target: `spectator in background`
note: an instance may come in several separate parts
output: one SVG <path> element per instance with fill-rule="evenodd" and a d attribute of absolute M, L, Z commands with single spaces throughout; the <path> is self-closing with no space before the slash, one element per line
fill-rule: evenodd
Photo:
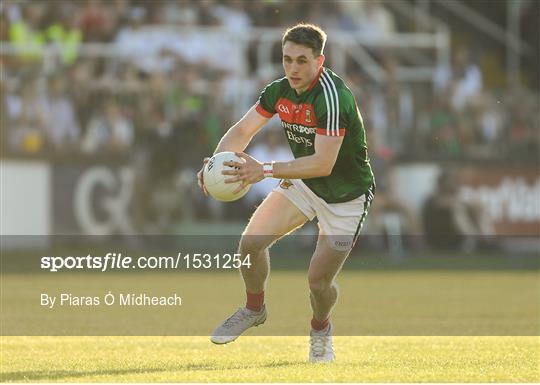
<path fill-rule="evenodd" d="M 394 16 L 382 5 L 380 0 L 371 0 L 366 2 L 354 1 L 345 1 L 339 3 L 342 16 L 340 22 L 341 26 L 349 30 L 354 30 L 359 31 L 365 36 L 376 38 L 385 38 L 394 33 L 396 29 L 395 24 Z"/>
<path fill-rule="evenodd" d="M 510 155 L 533 160 L 538 164 L 538 157 L 540 149 L 539 136 L 540 119 L 538 115 L 538 108 L 539 104 L 538 95 L 532 95 L 522 90 L 521 94 L 513 94 L 508 119 L 506 138 L 508 142 Z"/>
<path fill-rule="evenodd" d="M 76 117 L 73 103 L 67 91 L 66 78 L 60 75 L 56 75 L 49 80 L 48 95 L 46 103 L 47 117 L 45 129 L 47 142 L 54 150 L 71 151 L 78 150 L 81 136 L 81 130 Z"/>
<path fill-rule="evenodd" d="M 8 93 L 6 100 L 7 117 L 9 132 L 9 147 L 11 151 L 19 154 L 23 153 L 30 154 L 40 153 L 43 149 L 45 128 L 47 124 L 47 117 L 46 99 L 39 82 L 39 78 L 30 78 L 22 81 L 19 92 Z"/>
<path fill-rule="evenodd" d="M 214 5 L 213 13 L 216 18 L 220 20 L 220 24 L 230 31 L 242 33 L 246 33 L 251 26 L 252 22 L 245 10 L 244 1 L 240 0 L 228 0 L 221 4 Z"/>
<path fill-rule="evenodd" d="M 77 57 L 78 53 L 78 49 L 83 40 L 82 30 L 77 26 L 75 16 L 75 11 L 70 9 L 64 9 L 59 21 L 54 22 L 47 27 L 46 31 L 47 41 L 58 46 L 62 53 L 62 61 L 66 64 L 73 64 Z"/>
<path fill-rule="evenodd" d="M 271 4 L 267 2 L 261 1 L 253 1 L 249 2 L 245 2 L 246 10 L 249 14 L 250 18 L 252 22 L 255 27 L 271 27 L 275 25 L 274 20 L 276 17 L 276 12 L 271 8 Z"/>
<path fill-rule="evenodd" d="M 9 19 L 5 13 L 0 12 L 0 45 L 4 47 L 4 44 L 8 44 L 10 40 L 10 24 Z M 16 57 L 2 53 L 0 53 L 0 68 L 8 70 L 12 68 L 17 68 Z"/>
<path fill-rule="evenodd" d="M 113 38 L 117 24 L 117 19 L 115 9 L 110 4 L 100 0 L 86 0 L 83 6 L 78 10 L 77 24 L 81 27 L 86 42 L 105 42 L 109 41 Z"/>
<path fill-rule="evenodd" d="M 201 0 L 197 2 L 198 12 L 198 24 L 202 26 L 206 26 L 215 27 L 221 25 L 221 20 L 215 15 L 214 8 L 216 4 L 215 0 Z"/>
<path fill-rule="evenodd" d="M 334 4 L 327 2 L 311 2 L 307 8 L 307 19 L 311 22 L 329 29 L 339 28 L 339 18 Z M 292 16 L 292 22 L 296 21 L 293 15 L 297 15 L 298 13 L 302 13 L 303 9 L 296 7 L 293 12 L 289 12 Z M 287 12 L 286 8 L 282 11 Z M 304 7 L 306 4 L 304 2 Z"/>
<path fill-rule="evenodd" d="M 478 156 L 487 158 L 495 156 L 501 149 L 501 145 L 503 122 L 503 115 L 493 97 L 487 93 L 483 93 L 470 104 L 469 108 L 474 127 L 474 144 L 471 150 Z"/>
<path fill-rule="evenodd" d="M 91 118 L 82 145 L 83 152 L 94 153 L 99 151 L 124 152 L 130 150 L 134 140 L 134 131 L 132 122 L 123 115 L 119 106 L 115 100 L 111 99 L 105 99 L 102 103 L 96 114 Z"/>
<path fill-rule="evenodd" d="M 132 0 L 113 0 L 109 2 L 112 8 L 112 12 L 116 15 L 116 20 L 117 22 L 115 26 L 116 30 L 120 29 L 120 27 L 125 20 L 127 20 L 127 16 L 132 6 Z"/>
<path fill-rule="evenodd" d="M 185 26 L 193 26 L 197 24 L 197 14 L 196 5 L 190 2 L 184 1 L 180 2 L 176 0 L 167 0 L 163 5 L 160 11 L 160 19 L 166 24 L 171 24 Z"/>
<path fill-rule="evenodd" d="M 12 23 L 18 21 L 22 18 L 22 3 L 18 0 L 3 0 L 0 4 L 0 14 L 5 16 L 11 24 Z"/>
<path fill-rule="evenodd" d="M 229 100 L 224 96 L 227 91 L 226 88 L 227 86 L 225 82 L 227 77 L 225 73 L 220 73 L 211 83 L 211 87 L 213 92 L 205 97 L 204 119 L 205 135 L 206 133 L 204 140 L 207 148 L 203 150 L 210 153 L 219 142 L 219 141 L 228 127 L 228 122 L 232 121 L 232 111 L 233 107 Z M 197 165 L 192 165 L 190 161 L 190 166 L 195 166 L 195 170 Z"/>
<path fill-rule="evenodd" d="M 97 64 L 97 59 L 93 58 L 87 58 L 83 59 L 79 58 L 75 64 L 70 69 L 64 73 L 68 75 L 70 97 L 73 102 L 77 117 L 81 127 L 88 127 L 88 124 L 98 105 L 95 101 L 96 97 L 94 95 L 96 90 L 98 75 L 96 70 Z"/>
<path fill-rule="evenodd" d="M 132 7 L 128 12 L 126 25 L 121 28 L 115 35 L 114 42 L 119 52 L 131 61 L 135 63 L 138 69 L 143 72 L 148 73 L 159 72 L 164 66 L 159 62 L 157 42 L 152 40 L 152 34 L 143 27 L 147 17 L 147 12 L 145 8 L 141 7 Z"/>
<path fill-rule="evenodd" d="M 397 77 L 398 61 L 390 52 L 381 52 L 383 55 L 383 64 L 387 72 L 386 81 L 381 84 L 373 84 L 369 96 L 370 114 L 372 118 L 373 127 L 376 129 L 375 135 L 379 137 L 379 142 L 384 142 L 393 152 L 400 152 L 404 149 L 410 148 L 411 143 L 409 143 L 414 116 L 414 108 L 413 95 L 410 87 L 400 82 Z"/>
<path fill-rule="evenodd" d="M 443 93 L 448 92 L 452 107 L 455 111 L 459 112 L 463 111 L 467 104 L 479 95 L 482 90 L 483 83 L 482 74 L 478 66 L 471 59 L 468 47 L 459 47 L 453 57 L 451 68 L 441 67 L 437 68 L 434 79 L 435 93 Z"/>
<path fill-rule="evenodd" d="M 9 20 L 5 14 L 0 12 L 0 42 L 4 43 L 8 43 L 9 41 L 9 28 L 10 30 L 9 24 Z"/>
<path fill-rule="evenodd" d="M 22 17 L 17 20 L 11 21 L 9 29 L 9 38 L 10 42 L 16 49 L 20 58 L 27 62 L 39 60 L 46 42 L 46 35 L 44 29 L 44 20 L 46 9 L 46 3 L 38 2 L 31 2 L 24 5 L 22 9 Z"/>
<path fill-rule="evenodd" d="M 419 150 L 432 156 L 435 155 L 441 157 L 456 156 L 461 154 L 462 149 L 458 139 L 457 128 L 456 115 L 452 113 L 448 96 L 448 92 L 435 94 L 429 103 L 427 107 L 420 112 L 419 125 L 419 133 L 425 138 Z"/>
<path fill-rule="evenodd" d="M 154 84 L 145 97 L 141 99 L 140 111 L 136 111 L 138 134 L 134 157 L 136 180 L 135 192 L 137 221 L 139 230 L 154 233 L 158 231 L 170 231 L 171 221 L 180 207 L 184 207 L 181 211 L 185 214 L 185 202 L 178 202 L 177 177 L 185 151 L 178 150 L 183 148 L 188 149 L 185 145 L 186 140 L 181 127 L 174 125 L 166 116 L 162 102 L 159 98 L 163 98 L 159 77 L 153 80 Z M 181 183 L 187 182 L 184 177 Z M 192 144 L 188 139 L 187 143 Z"/>
<path fill-rule="evenodd" d="M 456 250 L 473 251 L 478 245 L 477 243 L 482 236 L 490 236 L 494 234 L 493 226 L 487 215 L 486 211 L 481 204 L 466 202 L 458 194 L 460 186 L 459 180 L 453 172 L 443 171 L 438 177 L 435 191 L 427 198 L 422 210 L 422 216 L 426 241 L 430 247 Z M 493 240 L 487 239 L 488 243 Z"/>
<path fill-rule="evenodd" d="M 368 224 L 371 231 L 378 234 L 384 234 L 388 236 L 397 236 L 408 235 L 415 236 L 420 234 L 420 223 L 418 217 L 408 203 L 402 200 L 397 193 L 393 162 L 394 154 L 390 148 L 380 145 L 376 136 L 368 133 L 369 147 L 371 156 L 370 161 L 374 173 L 377 177 L 376 193 L 377 197 L 370 208 L 370 217 Z"/>

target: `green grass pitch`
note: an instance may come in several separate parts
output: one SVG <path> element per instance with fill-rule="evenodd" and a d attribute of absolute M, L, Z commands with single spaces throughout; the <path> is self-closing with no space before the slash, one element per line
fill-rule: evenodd
<path fill-rule="evenodd" d="M 2 340 L 2 381 L 61 382 L 533 382 L 539 382 L 539 337 L 336 337 L 334 342 L 337 355 L 337 363 L 312 365 L 307 363 L 307 337 L 264 337 L 246 336 L 228 345 L 222 346 L 211 345 L 207 337 L 7 337 Z"/>
<path fill-rule="evenodd" d="M 157 314 L 144 308 L 136 314 L 141 317 L 152 315 L 148 320 L 154 329 L 146 330 L 148 334 L 173 322 L 184 322 L 184 330 L 193 336 L 3 336 L 1 342 L 1 382 L 531 382 L 540 382 L 540 339 L 537 334 L 539 283 L 537 272 L 469 271 L 343 271 L 338 280 L 342 293 L 335 314 L 336 335 L 334 339 L 337 361 L 329 365 L 307 363 L 308 339 L 305 335 L 310 315 L 305 271 L 275 271 L 271 275 L 268 291 L 269 317 L 265 325 L 250 330 L 236 341 L 224 346 L 213 345 L 206 334 L 244 299 L 239 273 L 216 274 L 210 273 L 125 275 L 113 275 L 105 279 L 89 279 L 84 275 L 62 275 L 61 279 L 50 280 L 49 276 L 3 275 L 3 319 L 11 328 L 29 321 L 31 313 L 16 315 L 17 305 L 33 309 L 36 287 L 64 288 L 81 293 L 107 289 L 118 290 L 139 289 L 165 293 L 176 287 L 185 298 L 185 304 L 175 312 Z M 98 333 L 108 330 L 124 330 L 138 321 L 129 314 L 103 312 L 106 322 Z M 437 326 L 451 335 L 413 336 L 414 331 L 423 331 L 432 320 L 448 321 Z M 481 326 L 476 336 L 457 336 L 468 324 Z M 77 311 L 71 321 L 80 322 L 81 313 Z M 358 330 L 364 330 L 373 336 L 359 336 Z M 56 321 L 43 316 L 43 323 Z M 124 321 L 124 329 L 116 322 Z"/>

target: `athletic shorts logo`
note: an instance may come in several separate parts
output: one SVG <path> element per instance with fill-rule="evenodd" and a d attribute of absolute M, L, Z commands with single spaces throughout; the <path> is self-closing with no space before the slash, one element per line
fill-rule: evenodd
<path fill-rule="evenodd" d="M 341 248 L 347 248 L 351 246 L 352 242 L 353 241 L 335 241 L 334 244 L 336 247 Z"/>
<path fill-rule="evenodd" d="M 289 180 L 283 179 L 280 184 L 279 186 L 283 189 L 288 189 L 291 185 L 292 187 L 292 183 Z"/>

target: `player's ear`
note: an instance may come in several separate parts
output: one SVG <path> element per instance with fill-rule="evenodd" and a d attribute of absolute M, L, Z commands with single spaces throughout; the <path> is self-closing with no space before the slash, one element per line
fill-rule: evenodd
<path fill-rule="evenodd" d="M 317 63 L 319 68 L 320 67 L 324 64 L 325 58 L 326 57 L 322 54 L 317 58 Z"/>

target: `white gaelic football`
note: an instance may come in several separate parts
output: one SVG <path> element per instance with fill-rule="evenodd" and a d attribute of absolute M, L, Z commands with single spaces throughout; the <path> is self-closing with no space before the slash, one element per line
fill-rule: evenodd
<path fill-rule="evenodd" d="M 233 178 L 235 177 L 231 175 L 223 175 L 222 170 L 233 170 L 233 167 L 223 165 L 224 162 L 233 161 L 240 163 L 246 162 L 242 158 L 238 157 L 234 152 L 227 152 L 229 151 L 216 154 L 210 158 L 204 168 L 203 175 L 204 185 L 211 196 L 217 200 L 225 202 L 229 202 L 237 200 L 244 196 L 250 189 L 251 185 L 246 186 L 243 190 L 235 194 L 232 193 L 241 185 L 241 182 L 230 183 L 226 184 L 223 180 Z"/>

